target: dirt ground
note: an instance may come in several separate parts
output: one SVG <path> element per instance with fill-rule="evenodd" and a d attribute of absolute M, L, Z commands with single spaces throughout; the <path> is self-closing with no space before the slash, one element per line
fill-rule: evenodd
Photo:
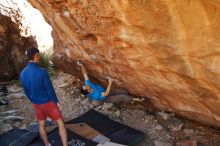
<path fill-rule="evenodd" d="M 91 104 L 89 100 L 80 93 L 80 88 L 82 84 L 82 81 L 60 71 L 54 79 L 53 78 L 53 83 L 62 108 L 62 111 L 65 121 L 75 118 L 80 115 L 93 108 L 106 115 L 110 118 L 117 121 L 141 131 L 145 132 L 145 138 L 136 146 L 171 146 L 176 145 L 176 142 L 181 141 L 188 140 L 192 140 L 196 141 L 197 145 L 202 146 L 220 146 L 220 131 L 216 129 L 191 121 L 178 117 L 172 113 L 167 113 L 162 111 L 158 111 L 152 108 L 147 101 L 143 102 L 136 102 L 127 104 L 123 104 L 117 105 L 109 103 L 105 103 L 101 106 L 95 107 Z M 34 115 L 34 111 L 31 104 L 27 98 L 23 97 L 9 96 L 9 105 L 0 107 L 1 112 L 12 110 L 19 110 L 15 113 L 25 119 L 21 121 L 11 122 L 2 122 L 5 124 L 10 124 L 11 128 L 4 128 L 0 132 L 6 131 L 14 127 L 25 128 L 30 124 L 36 122 Z M 21 88 L 21 87 L 18 81 L 14 81 L 8 84 L 9 89 L 14 90 Z M 70 78 L 74 81 L 70 85 L 66 84 L 70 79 Z M 64 85 L 63 87 L 59 87 L 60 85 Z M 18 92 L 23 93 L 23 90 Z M 8 116 L 5 114 L 2 116 Z"/>

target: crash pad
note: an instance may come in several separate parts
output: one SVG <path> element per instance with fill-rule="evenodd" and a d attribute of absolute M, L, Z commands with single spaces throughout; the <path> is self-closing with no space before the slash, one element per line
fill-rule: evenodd
<path fill-rule="evenodd" d="M 109 138 L 111 141 L 112 142 L 120 144 L 127 145 L 131 146 L 139 142 L 143 139 L 144 135 L 144 133 L 118 122 L 113 120 L 109 118 L 103 114 L 93 109 L 90 110 L 77 118 L 76 118 L 67 122 L 66 123 L 66 124 L 85 123 L 87 124 L 101 133 L 105 136 Z"/>
<path fill-rule="evenodd" d="M 101 135 L 103 135 L 97 131 L 88 125 L 89 124 L 83 123 L 78 123 L 76 124 L 66 124 L 65 127 L 69 130 L 78 134 L 81 136 L 82 136 L 90 140 L 94 139 L 96 136 Z"/>
<path fill-rule="evenodd" d="M 139 142 L 144 137 L 144 133 L 123 124 L 110 119 L 106 116 L 92 109 L 80 116 L 76 118 L 64 123 L 66 125 L 71 127 L 67 128 L 68 142 L 70 146 L 96 146 L 99 144 L 96 142 L 92 142 L 95 138 L 101 140 L 98 136 L 103 135 L 111 140 L 111 143 L 100 143 L 103 145 L 108 146 L 108 144 L 118 144 L 131 146 Z M 44 146 L 44 145 L 39 135 L 37 127 L 39 125 L 32 125 L 28 130 L 18 129 L 13 129 L 7 132 L 0 135 L 0 146 Z M 49 128 L 51 129 L 48 135 L 49 141 L 55 146 L 62 146 L 58 128 L 55 126 Z M 82 125 L 89 129 L 85 132 L 81 131 L 79 126 L 83 123 L 87 123 Z M 75 127 L 70 126 L 69 124 L 75 124 Z M 73 130 L 69 130 L 69 128 L 72 129 Z M 80 136 L 80 134 L 83 135 L 84 136 Z M 92 137 L 97 136 L 94 138 Z"/>
<path fill-rule="evenodd" d="M 123 145 L 111 142 L 103 142 L 97 145 L 98 146 L 125 146 L 127 145 Z"/>
<path fill-rule="evenodd" d="M 25 146 L 27 145 L 33 140 L 37 137 L 38 137 L 38 133 L 32 132 L 24 129 L 20 129 L 17 128 L 13 129 L 7 132 L 0 135 L 0 146 Z"/>
<path fill-rule="evenodd" d="M 89 124 L 83 123 L 78 123 L 76 124 L 65 124 L 65 127 L 69 130 L 73 132 L 78 134 L 79 135 L 95 142 L 100 143 L 106 141 L 110 141 L 110 139 L 106 137 L 99 132 L 88 125 Z"/>
<path fill-rule="evenodd" d="M 91 141 L 67 129 L 67 134 L 68 144 L 71 146 L 96 146 L 98 143 Z M 56 129 L 49 133 L 48 136 L 49 141 L 54 145 L 52 146 L 61 146 L 62 144 L 62 143 L 61 139 L 59 135 L 59 131 L 57 127 Z M 44 146 L 44 145 L 40 137 L 37 138 L 28 145 L 29 146 Z"/>

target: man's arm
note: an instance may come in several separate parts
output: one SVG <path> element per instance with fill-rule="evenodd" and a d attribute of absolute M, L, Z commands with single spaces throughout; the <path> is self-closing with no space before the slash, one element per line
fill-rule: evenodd
<path fill-rule="evenodd" d="M 27 89 L 24 85 L 22 81 L 21 82 L 26 96 L 31 100 L 30 95 Z"/>
<path fill-rule="evenodd" d="M 54 89 L 51 81 L 49 77 L 49 75 L 47 71 L 45 70 L 43 79 L 45 87 L 47 91 L 50 98 L 51 99 L 55 102 L 53 103 L 58 103 L 58 100 Z"/>
<path fill-rule="evenodd" d="M 113 81 L 112 77 L 111 79 L 110 77 L 108 80 L 108 86 L 105 92 L 102 92 L 102 96 L 108 96 L 110 92 Z"/>
<path fill-rule="evenodd" d="M 24 84 L 23 78 L 22 77 L 22 73 L 19 77 L 19 79 L 21 83 L 24 90 L 26 96 L 30 99 L 30 95 L 27 89 Z"/>
<path fill-rule="evenodd" d="M 89 80 L 86 70 L 83 64 L 79 61 L 77 61 L 77 63 L 81 68 L 81 70 L 85 80 Z"/>

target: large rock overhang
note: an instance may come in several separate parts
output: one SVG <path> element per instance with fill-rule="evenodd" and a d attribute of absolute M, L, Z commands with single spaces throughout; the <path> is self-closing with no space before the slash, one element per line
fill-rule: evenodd
<path fill-rule="evenodd" d="M 146 1 L 140 0 L 57 0 L 29 0 L 30 3 L 40 11 L 48 22 L 53 28 L 54 48 L 55 52 L 53 58 L 55 65 L 59 68 L 72 74 L 80 74 L 79 68 L 76 64 L 76 59 L 81 59 L 84 63 L 90 75 L 105 84 L 104 75 L 112 76 L 118 86 L 126 89 L 132 94 L 149 98 L 153 105 L 162 110 L 170 111 L 193 120 L 220 127 L 220 57 L 220 42 L 219 38 L 220 30 L 220 2 L 213 0 L 175 1 L 177 0 L 148 0 Z"/>

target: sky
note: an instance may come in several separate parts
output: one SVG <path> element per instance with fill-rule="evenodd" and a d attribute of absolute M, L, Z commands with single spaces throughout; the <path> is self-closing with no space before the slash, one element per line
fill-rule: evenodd
<path fill-rule="evenodd" d="M 20 9 L 23 18 L 22 19 L 22 25 L 26 28 L 28 28 L 28 35 L 36 36 L 36 39 L 38 43 L 38 46 L 39 50 L 44 51 L 48 51 L 53 45 L 53 40 L 51 36 L 52 27 L 47 23 L 46 22 L 40 12 L 36 9 L 31 6 L 27 1 L 28 0 L 0 0 L 0 12 L 6 15 L 8 15 L 7 13 L 8 11 L 9 13 L 8 8 L 12 8 L 15 10 L 16 10 Z M 22 33 L 23 36 L 27 35 L 27 34 Z M 51 52 L 49 52 L 49 53 L 53 53 Z"/>

